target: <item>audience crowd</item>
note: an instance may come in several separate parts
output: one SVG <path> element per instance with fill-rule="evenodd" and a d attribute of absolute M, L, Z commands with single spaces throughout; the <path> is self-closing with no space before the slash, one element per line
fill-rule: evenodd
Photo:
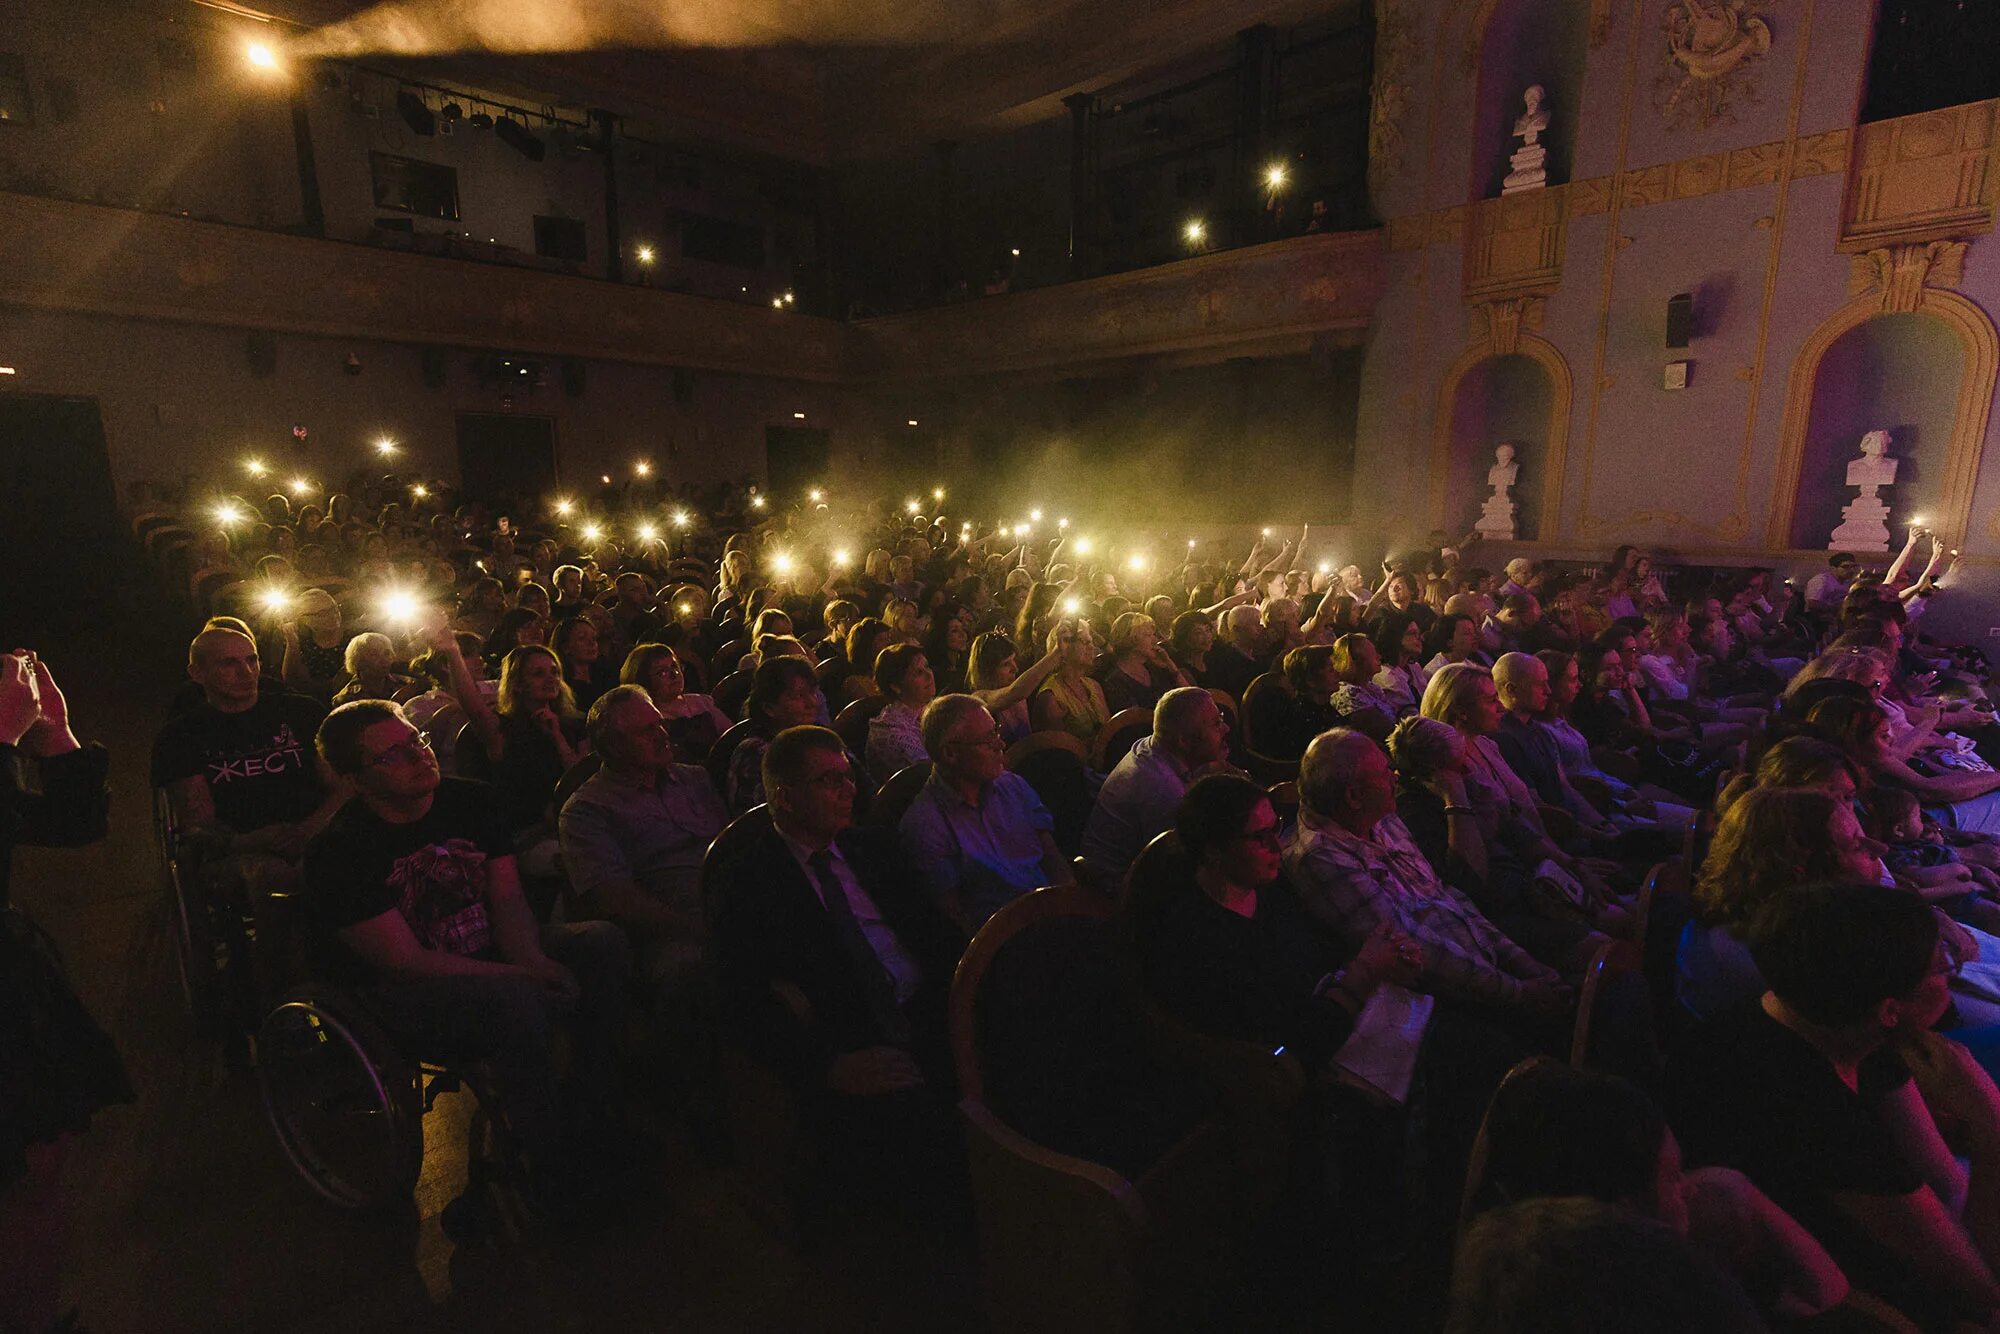
<path fill-rule="evenodd" d="M 1943 543 L 1920 531 L 1883 571 L 1839 556 L 1802 591 L 1753 568 L 1664 570 L 1630 547 L 1595 569 L 1515 558 L 1488 570 L 1442 532 L 1366 574 L 1313 561 L 1311 532 L 1233 552 L 1191 541 L 1180 564 L 1097 551 L 1075 534 L 926 517 L 917 503 L 781 505 L 751 490 L 627 498 L 653 521 L 589 521 L 574 504 L 524 517 L 383 477 L 316 504 L 276 495 L 190 511 L 189 596 L 203 615 L 151 758 L 195 892 L 259 923 L 248 986 L 265 1002 L 305 970 L 414 1049 L 489 1062 L 538 1207 L 564 1220 L 611 1187 L 642 1071 L 709 1069 L 719 1045 L 751 1055 L 792 1089 L 828 1180 L 915 1207 L 966 1205 L 946 998 L 968 941 L 1038 888 L 1097 898 L 1115 911 L 1144 998 L 1171 1022 L 1300 1064 L 1313 1109 L 1300 1158 L 1343 1216 L 1373 1219 L 1376 1242 L 1460 1243 L 1456 1328 L 1583 1328 L 1536 1313 L 1605 1295 L 1613 1272 L 1689 1316 L 1678 1328 L 1983 1328 L 2000 1318 L 2000 1090 L 2000 745 L 1978 652 L 1921 634 L 1922 612 L 1949 582 Z M 1626 958 L 1638 1005 L 1605 1005 Z"/>

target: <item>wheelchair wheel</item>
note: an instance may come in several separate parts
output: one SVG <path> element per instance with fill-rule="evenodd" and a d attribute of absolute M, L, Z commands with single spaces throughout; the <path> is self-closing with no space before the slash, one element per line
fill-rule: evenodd
<path fill-rule="evenodd" d="M 154 806 L 156 843 L 163 887 L 168 901 L 169 922 L 177 974 L 186 1008 L 199 1033 L 213 1033 L 220 1004 L 219 969 L 212 923 L 206 901 L 195 885 L 192 867 L 184 867 L 177 851 L 172 819 L 164 794 L 156 789 Z"/>
<path fill-rule="evenodd" d="M 402 1058 L 376 1027 L 352 1007 L 333 1009 L 323 996 L 298 994 L 282 1003 L 265 1018 L 259 1034 L 258 1073 L 268 1114 L 283 1153 L 309 1185 L 326 1200 L 345 1209 L 365 1209 L 407 1201 L 414 1189 L 423 1161 L 422 1104 L 417 1068 Z"/>

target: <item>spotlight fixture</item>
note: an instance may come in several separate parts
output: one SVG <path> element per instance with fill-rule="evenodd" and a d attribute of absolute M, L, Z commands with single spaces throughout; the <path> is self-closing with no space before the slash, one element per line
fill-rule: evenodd
<path fill-rule="evenodd" d="M 462 119 L 464 115 L 462 107 L 454 101 L 447 101 L 441 106 L 439 114 L 446 122 L 454 123 Z"/>
<path fill-rule="evenodd" d="M 539 162 L 545 158 L 546 145 L 528 130 L 526 126 L 510 117 L 502 117 L 494 123 L 496 137 L 530 161 Z"/>
<path fill-rule="evenodd" d="M 468 119 L 468 124 L 477 129 L 490 129 L 494 127 L 496 122 L 492 115 L 483 110 L 476 110 Z"/>

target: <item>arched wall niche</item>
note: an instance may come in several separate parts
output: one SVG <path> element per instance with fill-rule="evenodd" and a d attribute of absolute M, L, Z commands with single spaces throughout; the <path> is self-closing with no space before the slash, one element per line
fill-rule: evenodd
<path fill-rule="evenodd" d="M 1585 5 L 1537 0 L 1483 0 L 1471 18 L 1469 54 L 1476 63 L 1477 81 L 1468 200 L 1499 196 L 1512 152 L 1519 146 L 1511 130 L 1523 110 L 1523 94 L 1529 86 L 1541 85 L 1550 122 L 1537 141 L 1549 149 L 1545 166 L 1549 186 L 1570 182 L 1576 129 L 1579 124 L 1591 18 Z"/>
<path fill-rule="evenodd" d="M 1861 432 L 1878 427 L 1892 431 L 1891 454 L 1904 461 L 1887 499 L 1898 524 L 1918 513 L 1953 543 L 1966 539 L 2000 362 L 2000 339 L 1990 318 L 1976 304 L 1955 292 L 1925 288 L 1892 310 L 1879 291 L 1861 295 L 1826 319 L 1803 344 L 1790 374 L 1766 542 L 1773 548 L 1824 549 L 1849 492 L 1844 485 L 1845 460 L 1855 457 Z"/>
<path fill-rule="evenodd" d="M 1891 509 L 1891 530 L 1899 532 L 1917 517 L 1938 514 L 1959 388 L 1965 373 L 1964 350 L 1948 324 L 1933 315 L 1891 312 L 1866 320 L 1833 339 L 1820 359 L 1807 415 L 1789 546 L 1802 549 L 1824 548 L 1855 492 L 1845 484 L 1846 466 L 1858 456 L 1858 443 L 1864 432 L 1882 428 L 1891 434 L 1890 456 L 1899 464 L 1895 484 L 1883 494 Z"/>
<path fill-rule="evenodd" d="M 1486 479 L 1499 443 L 1515 443 L 1519 473 L 1514 489 L 1517 540 L 1551 540 L 1557 533 L 1573 394 L 1568 364 L 1550 343 L 1533 335 L 1521 334 L 1510 351 L 1501 351 L 1485 340 L 1466 350 L 1444 375 L 1435 411 L 1432 469 L 1432 524 L 1458 534 L 1473 526 L 1490 491 Z"/>

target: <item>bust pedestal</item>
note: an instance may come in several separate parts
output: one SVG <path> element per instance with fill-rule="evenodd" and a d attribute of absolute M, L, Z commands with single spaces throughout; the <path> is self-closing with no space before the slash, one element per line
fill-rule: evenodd
<path fill-rule="evenodd" d="M 1545 187 L 1547 181 L 1546 164 L 1547 149 L 1536 142 L 1524 146 L 1510 155 L 1509 160 L 1512 171 L 1503 179 L 1502 195 Z"/>
<path fill-rule="evenodd" d="M 1847 465 L 1845 483 L 1858 489 L 1857 497 L 1843 508 L 1841 524 L 1832 533 L 1828 550 L 1887 554 L 1891 538 L 1887 523 L 1891 508 L 1878 494 L 1880 487 L 1893 484 L 1898 470 L 1898 460 L 1885 455 L 1890 433 L 1878 430 L 1867 433 L 1861 441 L 1861 456 Z"/>

